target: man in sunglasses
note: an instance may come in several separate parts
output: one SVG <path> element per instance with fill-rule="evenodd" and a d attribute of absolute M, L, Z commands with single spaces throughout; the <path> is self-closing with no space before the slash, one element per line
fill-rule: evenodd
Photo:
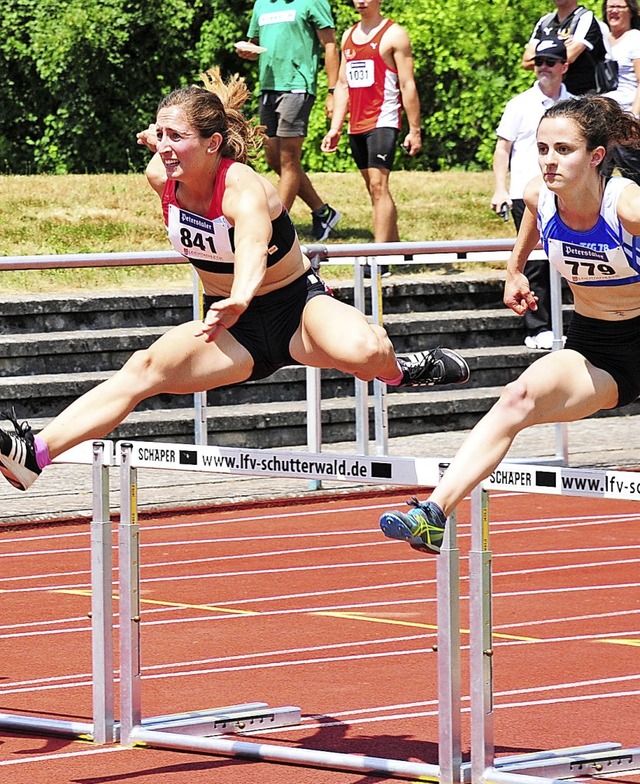
<path fill-rule="evenodd" d="M 569 66 L 564 80 L 567 88 L 573 95 L 577 96 L 596 91 L 595 68 L 597 63 L 605 58 L 608 47 L 608 32 L 605 25 L 589 10 L 578 4 L 577 0 L 553 0 L 557 10 L 542 17 L 536 23 L 531 37 L 525 48 L 522 60 L 522 66 L 529 71 L 533 69 L 535 47 L 542 39 L 557 38 L 565 42 Z"/>
<path fill-rule="evenodd" d="M 572 97 L 563 83 L 563 78 L 568 68 L 567 50 L 563 41 L 557 38 L 538 40 L 532 59 L 537 81 L 532 87 L 511 99 L 506 106 L 496 132 L 498 137 L 493 157 L 494 191 L 491 201 L 491 209 L 506 216 L 510 209 L 517 231 L 520 225 L 525 207 L 523 196 L 525 185 L 539 173 L 536 133 L 539 122 L 546 109 L 559 100 Z M 527 263 L 525 273 L 529 279 L 531 287 L 538 297 L 538 309 L 534 311 L 528 310 L 523 317 L 526 334 L 524 344 L 531 349 L 548 350 L 552 348 L 553 336 L 551 324 L 549 267 L 546 261 L 531 260 Z M 506 179 L 510 172 L 508 188 Z"/>

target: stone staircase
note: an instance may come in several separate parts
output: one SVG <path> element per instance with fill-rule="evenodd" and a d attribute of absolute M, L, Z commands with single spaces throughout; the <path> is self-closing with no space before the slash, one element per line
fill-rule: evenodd
<path fill-rule="evenodd" d="M 0 298 L 0 412 L 14 405 L 19 418 L 28 420 L 37 431 L 70 402 L 118 369 L 133 351 L 148 346 L 161 332 L 192 317 L 191 293 L 124 293 L 84 295 Z M 521 322 L 502 305 L 502 284 L 499 272 L 490 271 L 477 274 L 466 273 L 388 278 L 383 280 L 384 323 L 398 352 L 443 346 L 460 350 L 471 366 L 471 380 L 465 387 L 388 391 L 389 437 L 470 428 L 496 400 L 502 386 L 521 372 L 538 355 L 524 348 Z M 306 444 L 305 368 L 287 366 L 266 380 L 211 391 L 208 395 L 208 430 L 210 443 L 249 448 L 271 448 Z M 111 436 L 115 438 L 194 442 L 193 397 L 162 395 L 145 400 Z M 339 372 L 322 371 L 322 439 L 324 444 L 355 439 L 354 379 Z M 353 286 L 345 284 L 333 286 L 337 298 L 353 302 Z"/>

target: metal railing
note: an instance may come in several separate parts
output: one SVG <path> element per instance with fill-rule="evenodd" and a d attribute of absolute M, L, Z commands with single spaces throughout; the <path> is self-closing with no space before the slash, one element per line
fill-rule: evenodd
<path fill-rule="evenodd" d="M 382 324 L 383 315 L 380 267 L 382 263 L 406 266 L 506 261 L 514 245 L 514 239 L 487 239 L 420 242 L 335 244 L 310 244 L 302 246 L 315 268 L 338 264 L 354 266 L 354 305 L 365 313 L 365 265 L 371 269 L 370 285 L 377 295 L 371 298 L 372 312 L 368 314 L 374 323 Z M 27 270 L 166 265 L 189 263 L 187 259 L 174 251 L 155 251 L 0 257 L 0 270 Z M 322 451 L 320 369 L 307 368 L 307 444 L 310 451 Z M 369 403 L 367 383 L 355 379 L 355 410 L 357 451 L 361 454 L 369 453 Z M 385 384 L 376 380 L 374 384 L 374 421 L 376 454 L 388 454 L 388 422 Z M 552 270 L 552 326 L 554 334 L 554 349 L 562 346 L 562 306 L 559 274 Z M 194 394 L 194 441 L 200 445 L 208 443 L 206 392 Z M 567 424 L 557 424 L 556 429 L 556 449 L 555 460 L 566 464 L 568 460 Z M 195 320 L 202 315 L 202 297 L 198 277 L 193 273 L 193 313 Z M 544 258 L 537 249 L 532 257 Z"/>

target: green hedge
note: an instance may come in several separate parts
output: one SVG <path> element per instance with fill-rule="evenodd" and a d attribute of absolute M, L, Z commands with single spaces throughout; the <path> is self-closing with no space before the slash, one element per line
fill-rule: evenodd
<path fill-rule="evenodd" d="M 0 19 L 0 79 L 4 89 L 3 110 L 0 114 L 0 172 L 25 174 L 141 171 L 147 157 L 135 144 L 135 133 L 152 120 L 158 100 L 171 89 L 197 80 L 198 72 L 217 63 L 225 74 L 240 72 L 256 90 L 257 67 L 235 56 L 233 42 L 245 36 L 253 3 L 234 0 L 164 0 L 158 4 L 125 0 L 6 0 Z M 544 0 L 522 0 L 516 5 L 505 0 L 416 0 L 410 5 L 398 0 L 385 0 L 383 12 L 406 27 L 412 39 L 423 116 L 424 148 L 417 158 L 398 160 L 398 164 L 411 169 L 487 168 L 495 141 L 494 131 L 506 100 L 532 83 L 532 75 L 519 67 L 522 51 L 535 20 L 553 6 Z M 323 111 L 326 80 L 321 73 L 320 97 L 312 113 L 304 163 L 310 171 L 339 171 L 353 168 L 344 135 L 338 155 L 324 156 L 318 147 L 327 127 Z M 351 0 L 332 2 L 339 34 L 357 19 Z M 257 92 L 248 111 L 257 110 Z"/>

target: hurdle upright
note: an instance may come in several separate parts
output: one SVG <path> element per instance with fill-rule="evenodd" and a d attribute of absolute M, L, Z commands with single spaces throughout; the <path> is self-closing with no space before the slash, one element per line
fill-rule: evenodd
<path fill-rule="evenodd" d="M 0 727 L 12 731 L 92 740 L 100 745 L 115 741 L 114 730 L 113 634 L 111 526 L 109 504 L 109 468 L 114 463 L 114 444 L 110 441 L 86 441 L 60 455 L 54 462 L 69 464 L 92 464 L 92 519 L 90 524 L 91 538 L 91 619 L 92 641 L 92 707 L 93 719 L 92 723 L 15 714 L 0 714 Z"/>
<path fill-rule="evenodd" d="M 489 544 L 489 490 L 634 500 L 640 500 L 640 473 L 523 464 L 509 462 L 499 465 L 493 474 L 471 493 L 472 521 L 470 564 L 471 775 L 473 784 L 549 784 L 561 779 L 603 775 L 640 770 L 640 747 L 623 749 L 620 744 L 612 741 L 547 751 L 496 758 L 493 734 L 493 665 L 491 602 L 491 552 Z"/>
<path fill-rule="evenodd" d="M 460 676 L 458 553 L 455 544 L 455 518 L 451 519 L 438 561 L 437 583 L 445 598 L 438 597 L 438 658 L 439 760 L 438 765 L 297 747 L 293 748 L 220 736 L 300 723 L 300 709 L 288 708 L 283 723 L 278 723 L 278 710 L 259 703 L 149 718 L 142 717 L 141 697 L 140 607 L 139 586 L 139 527 L 137 519 L 137 469 L 153 468 L 306 479 L 336 479 L 347 482 L 434 486 L 439 479 L 439 460 L 319 453 L 308 453 L 125 441 L 117 444 L 115 462 L 120 464 L 121 490 L 121 519 L 119 532 L 121 705 L 120 740 L 123 745 L 144 744 L 148 746 L 308 766 L 381 773 L 394 777 L 451 784 L 461 781 Z"/>

